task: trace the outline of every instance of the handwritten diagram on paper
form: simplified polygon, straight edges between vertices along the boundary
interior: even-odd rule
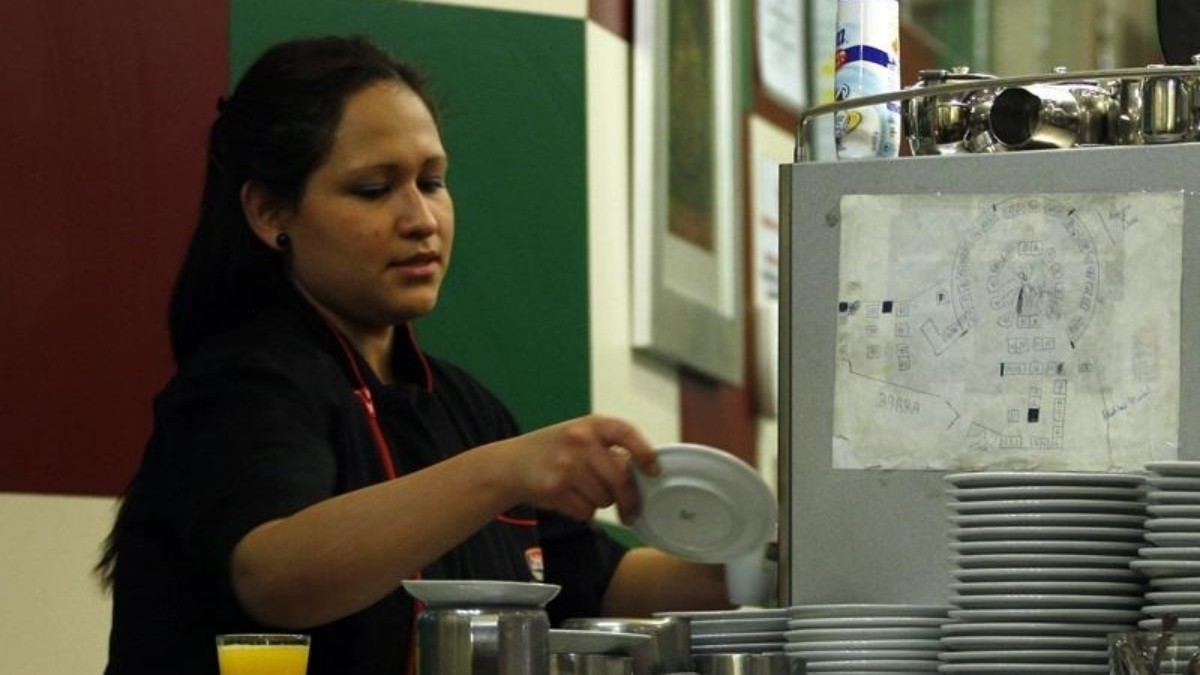
[[[833,462],[835,468],[962,470],[1139,470],[1148,461],[1175,458],[1178,432],[1183,197],[1178,193],[1076,194],[1026,195],[855,195],[842,197]]]

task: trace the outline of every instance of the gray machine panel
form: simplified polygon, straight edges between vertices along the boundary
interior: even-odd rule
[[[1187,414],[1200,403],[1200,298],[1196,284],[1200,254],[1200,203],[1195,192],[1200,180],[1200,144],[1116,147],[786,165],[781,168],[781,212],[788,223],[781,240],[783,264],[780,334],[780,403],[781,601],[785,604],[852,602],[945,603],[950,594],[950,523],[943,473],[931,471],[834,470],[831,461],[840,237],[838,222],[840,198],[847,194],[1024,193],[1181,191],[1185,194],[1183,243],[1181,427],[1179,431],[1181,459],[1200,459],[1200,415]]]

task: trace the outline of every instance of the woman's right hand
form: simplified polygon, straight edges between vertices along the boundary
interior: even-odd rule
[[[519,500],[542,508],[554,510],[580,520],[589,520],[596,510],[616,503],[622,522],[628,522],[638,513],[639,497],[631,471],[638,470],[656,476],[659,470],[654,449],[633,426],[619,419],[594,415],[590,415],[550,426],[501,442],[507,454],[507,468],[516,481]]]

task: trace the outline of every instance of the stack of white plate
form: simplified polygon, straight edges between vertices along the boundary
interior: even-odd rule
[[[739,653],[750,654],[783,652],[785,640],[784,634],[787,628],[788,616],[786,608],[763,608],[759,609],[741,609],[725,611],[669,612],[659,613],[655,616],[674,616],[687,618],[690,625],[691,650],[694,655]]]
[[[1150,618],[1142,620],[1138,626],[1145,629],[1160,629],[1163,617],[1171,613],[1179,619],[1178,628],[1185,630],[1200,630],[1200,461],[1164,461],[1150,463],[1145,466],[1152,474],[1147,478],[1146,499],[1150,517],[1145,524],[1145,540],[1149,545],[1140,549],[1140,557],[1130,565],[1149,579],[1150,589],[1146,592],[1143,610]]]
[[[790,607],[791,619],[788,623],[786,653],[804,661],[806,673],[836,673],[840,675],[892,673],[936,673],[938,668],[939,638],[950,607],[937,605],[879,604],[815,604]]]
[[[948,475],[953,542],[952,621],[943,627],[940,673],[958,674],[993,673],[1108,673],[1106,634],[1134,629],[1142,615],[1144,581],[1130,567],[1142,546],[1145,509],[1141,488],[1146,477],[1135,474],[1068,472],[977,472]]]

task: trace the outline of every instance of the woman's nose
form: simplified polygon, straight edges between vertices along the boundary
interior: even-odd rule
[[[425,193],[416,185],[411,185],[404,191],[398,208],[397,219],[398,228],[403,235],[423,237],[433,234],[438,229],[438,221],[435,213]]]

